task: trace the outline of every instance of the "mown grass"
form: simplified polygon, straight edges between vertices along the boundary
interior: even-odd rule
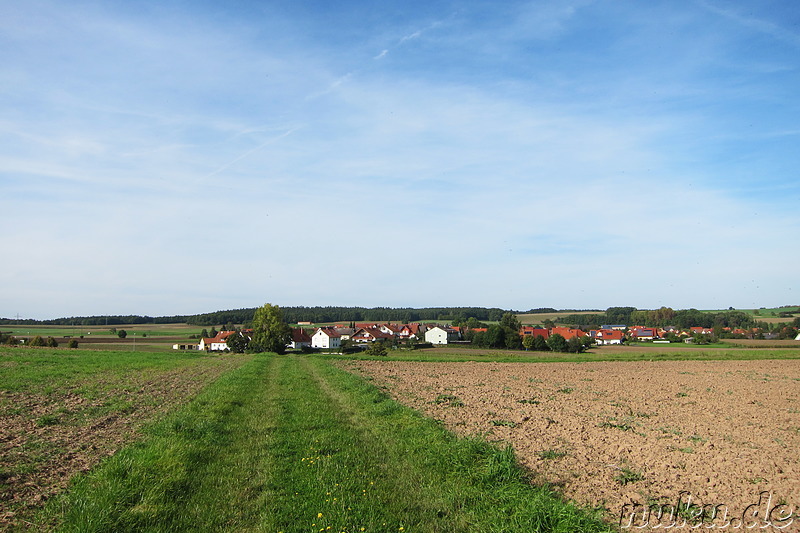
[[[517,464],[510,448],[500,449],[477,439],[457,439],[435,422],[389,399],[384,393],[361,378],[338,369],[323,357],[258,356],[242,367],[223,376],[187,406],[148,429],[146,439],[123,450],[75,483],[69,491],[48,506],[39,521],[63,531],[335,531],[508,532],[564,531],[613,531],[594,514],[562,501],[546,487],[533,487]]]

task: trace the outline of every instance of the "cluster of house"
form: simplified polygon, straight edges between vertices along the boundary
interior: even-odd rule
[[[355,324],[351,327],[340,325],[315,328],[312,333],[307,329],[300,327],[291,329],[291,341],[287,345],[288,349],[314,348],[318,349],[335,350],[341,348],[343,342],[348,340],[357,345],[379,341],[403,341],[409,339],[439,345],[462,341],[464,329],[454,326],[426,324],[386,324],[371,323],[367,324]],[[546,340],[557,333],[568,340],[575,337],[580,338],[587,336],[597,345],[620,344],[626,340],[658,342],[671,334],[690,341],[696,334],[713,334],[712,328],[692,327],[687,330],[672,327],[656,328],[638,326],[628,327],[624,325],[603,325],[598,329],[585,332],[580,329],[565,327],[554,327],[548,328],[529,326],[523,326],[519,332],[521,336],[541,336]],[[221,331],[213,338],[202,338],[198,344],[175,344],[172,348],[184,350],[225,351],[229,349],[227,343],[232,334],[250,337],[252,330],[240,330],[238,331]],[[748,336],[752,334],[749,330],[724,328],[727,332]],[[472,328],[473,332],[486,332],[488,328]]]
[[[356,344],[363,344],[378,341],[388,341],[413,339],[434,344],[447,344],[461,340],[462,336],[461,328],[451,326],[415,324],[354,324],[353,328],[342,325],[323,327],[318,327],[311,333],[305,327],[291,328],[291,340],[287,345],[288,349],[314,348],[321,349],[339,349],[344,341],[351,341]],[[241,330],[237,331],[221,331],[215,337],[201,338],[198,344],[175,344],[172,348],[180,350],[225,351],[229,349],[227,342],[232,335],[251,336],[253,330]]]

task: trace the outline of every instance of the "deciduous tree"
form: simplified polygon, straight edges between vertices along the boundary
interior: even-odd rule
[[[287,343],[291,342],[291,331],[288,325],[284,322],[281,310],[278,306],[267,303],[255,312],[252,325],[253,333],[252,339],[249,344],[248,350],[259,352],[274,352],[280,354],[285,353]]]

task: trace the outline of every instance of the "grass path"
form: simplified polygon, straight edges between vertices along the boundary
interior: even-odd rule
[[[50,503],[41,521],[64,531],[165,531],[371,532],[606,531],[612,530],[588,514],[558,500],[548,490],[531,487],[515,464],[513,453],[476,440],[457,439],[434,422],[397,403],[364,380],[336,368],[322,358],[258,356],[244,366],[223,376],[187,406],[149,429],[145,440],[126,448],[80,480],[66,494]]]

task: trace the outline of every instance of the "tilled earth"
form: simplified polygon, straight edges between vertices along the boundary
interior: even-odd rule
[[[487,439],[510,443],[537,481],[550,483],[570,499],[587,506],[605,508],[611,518],[618,516],[625,505],[675,504],[680,501],[705,505],[724,505],[733,517],[741,517],[745,511],[770,506],[779,514],[793,513],[794,523],[784,522],[786,532],[800,529],[800,360],[760,361],[589,362],[585,363],[445,363],[358,361],[342,362],[345,368],[369,376],[396,399],[442,421],[450,430],[462,435],[484,435]]]

